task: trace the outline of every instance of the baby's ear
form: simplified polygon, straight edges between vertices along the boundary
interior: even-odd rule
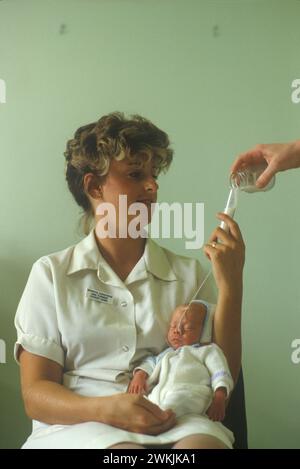
[[[204,325],[207,313],[207,306],[200,300],[195,300],[192,302],[192,306],[195,312],[200,316],[201,320],[201,326],[203,327]]]
[[[207,310],[207,308],[205,304],[199,300],[194,300],[191,304],[191,305],[195,311],[197,311],[201,314],[206,314]]]

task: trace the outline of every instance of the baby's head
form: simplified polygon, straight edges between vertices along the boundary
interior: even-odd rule
[[[203,329],[204,322],[206,314],[206,306],[202,303],[191,303],[191,305],[181,305],[176,308],[172,316],[167,338],[167,341],[172,348],[176,349],[184,345],[191,345],[199,342]]]

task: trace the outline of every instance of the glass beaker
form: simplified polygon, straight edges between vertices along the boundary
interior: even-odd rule
[[[269,182],[265,187],[260,188],[256,186],[256,182],[260,176],[264,171],[267,167],[267,163],[263,163],[258,165],[259,164],[249,166],[241,170],[234,172],[230,175],[230,187],[234,189],[238,189],[249,193],[263,191],[268,191],[274,186],[275,182],[275,174]]]

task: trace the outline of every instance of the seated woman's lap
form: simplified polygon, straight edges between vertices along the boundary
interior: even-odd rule
[[[228,449],[228,447],[219,439],[213,436],[205,434],[194,434],[185,437],[178,441],[177,442],[163,445],[146,445],[142,446],[134,443],[128,442],[123,442],[110,447],[107,449],[174,449]]]

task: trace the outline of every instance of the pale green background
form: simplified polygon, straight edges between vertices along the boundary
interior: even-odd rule
[[[12,357],[15,334],[13,324],[14,314],[33,262],[42,255],[64,248],[80,239],[75,227],[80,212],[68,192],[63,175],[65,142],[80,125],[94,121],[106,113],[116,110],[145,115],[168,133],[175,151],[175,161],[168,175],[161,179],[160,200],[205,202],[205,233],[207,237],[216,223],[215,212],[223,208],[228,191],[228,175],[230,163],[237,154],[258,142],[285,141],[299,137],[300,105],[291,103],[291,82],[300,76],[300,2],[295,0],[35,0],[5,0],[0,2],[0,76],[7,84],[7,103],[0,105],[0,129],[1,181],[0,185],[1,223],[0,253],[1,271],[1,301],[0,336],[7,344],[7,364],[0,364],[1,406],[0,447],[19,447],[31,428],[22,410],[17,367]],[[247,246],[243,324],[244,353],[243,362],[245,377],[250,447],[267,448],[291,447],[300,448],[300,366],[291,362],[291,341],[300,336],[299,239],[299,194],[300,170],[278,175],[275,188],[270,193],[241,196],[236,218],[240,224]],[[164,244],[179,252],[185,252],[183,240],[164,240]],[[186,252],[203,260],[202,252]]]

